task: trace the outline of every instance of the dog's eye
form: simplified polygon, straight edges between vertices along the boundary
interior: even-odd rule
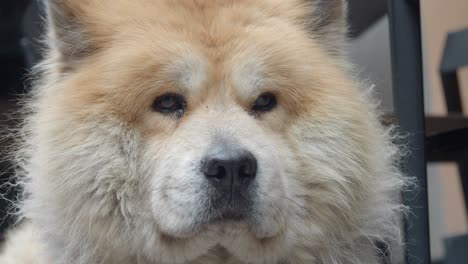
[[[172,93],[168,93],[163,95],[162,95],[155,100],[152,107],[158,112],[165,114],[176,114],[180,116],[181,115],[185,112],[186,106],[186,102],[183,96],[176,94]]]
[[[277,101],[275,95],[271,93],[264,93],[259,96],[254,103],[252,109],[255,112],[266,112],[270,111],[275,108],[276,104],[277,106]]]

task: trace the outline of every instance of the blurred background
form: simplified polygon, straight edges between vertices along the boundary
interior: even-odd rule
[[[29,90],[27,79],[32,66],[40,60],[41,56],[39,39],[43,36],[43,15],[37,5],[39,1],[29,0],[0,0],[0,131],[6,131],[15,124],[5,116],[17,108],[16,98]],[[387,12],[387,4],[385,0],[350,0],[350,11],[349,15],[351,44],[349,48],[349,58],[356,66],[356,73],[370,84],[375,84],[377,95],[382,102],[382,109],[390,115],[393,111],[392,73],[390,46],[389,23]],[[440,71],[448,33],[461,31],[468,28],[468,0],[423,0],[420,4],[425,111],[428,118],[447,117],[448,113]],[[428,182],[431,249],[432,260],[436,263],[443,263],[446,253],[446,238],[468,234],[467,215],[462,180],[457,164],[444,162],[430,162],[428,166]],[[11,220],[6,216],[11,205],[9,200],[14,200],[16,196],[15,190],[4,183],[14,183],[11,173],[11,165],[2,157],[0,161],[0,181],[1,185],[0,214],[0,235],[11,224]],[[468,66],[457,68],[458,82],[463,109],[468,110]],[[5,149],[9,142],[0,141],[0,148]],[[428,126],[433,125],[430,120],[426,121]],[[464,261],[468,262],[468,253]],[[468,43],[465,50],[468,54]]]

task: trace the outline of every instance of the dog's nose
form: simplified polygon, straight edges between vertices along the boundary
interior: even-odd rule
[[[226,195],[229,195],[231,199],[236,195],[245,190],[256,176],[257,172],[257,161],[253,154],[245,150],[236,150],[224,147],[218,148],[217,150],[206,156],[202,164],[202,171],[207,179],[214,185],[217,190]]]

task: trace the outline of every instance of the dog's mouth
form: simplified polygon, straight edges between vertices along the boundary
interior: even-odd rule
[[[226,199],[226,197],[220,197],[211,200],[210,205],[206,210],[205,219],[205,224],[219,224],[237,222],[245,222],[249,219],[252,214],[252,206],[253,202],[251,198],[244,196],[240,195],[237,199]]]
[[[247,229],[248,225],[248,218],[246,213],[242,211],[234,210],[224,210],[226,211],[219,212],[210,216],[207,216],[193,223],[190,229],[185,230],[185,232],[174,234],[170,232],[161,232],[161,240],[168,242],[172,242],[189,240],[195,237],[203,234],[212,230],[216,230],[218,231],[227,227],[237,227],[242,226]]]
[[[161,233],[161,242],[172,244],[188,243],[202,237],[208,237],[211,239],[226,239],[226,237],[240,237],[244,236],[255,241],[263,245],[274,243],[283,237],[283,227],[272,225],[270,219],[260,219],[252,213],[256,212],[249,207],[226,206],[228,207],[218,208],[215,210],[211,207],[210,214],[206,213],[201,217],[191,223],[189,227],[183,231],[174,233],[168,230]],[[273,221],[276,223],[279,225],[278,221]]]
[[[247,217],[245,212],[237,210],[226,210],[220,214],[210,218],[211,219],[207,222],[210,224],[219,224],[233,222],[240,222],[245,221]]]

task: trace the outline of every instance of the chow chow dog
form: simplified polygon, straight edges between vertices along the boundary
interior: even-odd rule
[[[367,88],[354,78],[352,68],[346,60],[346,3],[342,0],[48,0],[46,4],[48,15],[47,57],[40,65],[35,88],[25,105],[25,118],[17,160],[24,193],[19,212],[22,220],[3,248],[1,263],[114,264],[228,263],[301,264],[380,264],[383,257],[401,247],[399,191],[407,182],[398,168],[399,148],[392,143],[393,134],[380,124],[378,112]]]

